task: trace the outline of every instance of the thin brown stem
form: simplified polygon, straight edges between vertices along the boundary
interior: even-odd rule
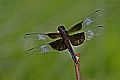
[[[74,63],[76,75],[76,80],[81,80],[80,71],[80,63],[76,64],[77,63]]]

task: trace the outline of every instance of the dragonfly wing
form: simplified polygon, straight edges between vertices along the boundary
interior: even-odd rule
[[[64,43],[63,39],[58,39],[58,40],[51,42],[47,44],[37,46],[30,49],[29,49],[27,53],[30,54],[38,54],[36,53],[41,54],[43,53],[44,55],[44,53],[55,52],[55,50],[59,51],[63,51],[63,50],[67,49],[67,47]]]
[[[99,36],[103,31],[103,27],[104,26],[100,25],[96,27],[91,29],[86,30],[85,33],[86,40],[89,40],[95,37],[95,36]]]
[[[49,43],[49,44],[52,48],[59,51],[62,51],[68,48],[67,47],[65,44],[63,39],[59,39],[57,40]]]
[[[60,34],[58,33],[50,33],[46,34],[40,33],[27,33],[29,34],[25,34],[24,38],[27,39],[42,40],[45,41],[50,37],[51,39],[55,39],[60,37]]]
[[[82,28],[82,23],[84,22],[81,22],[75,25],[70,29],[69,30],[68,32],[69,34],[74,32],[77,31],[81,30]]]
[[[69,34],[80,30],[83,28],[85,28],[83,27],[91,24],[92,24],[96,22],[99,16],[101,16],[101,12],[102,14],[101,10],[96,10],[96,11],[92,13],[88,16],[82,21],[79,23],[75,25],[69,30],[68,31]]]
[[[53,39],[60,38],[61,37],[60,33],[46,33],[48,34],[44,34],[46,35]]]
[[[37,40],[41,40],[45,41],[47,38],[47,36],[42,33],[27,33],[29,34],[25,34],[24,38],[29,40],[32,39]]]
[[[90,25],[94,23],[94,25],[96,21],[97,23],[97,21],[100,17],[102,15],[102,11],[100,10],[96,10],[96,11],[92,13],[83,20],[83,25],[82,23],[83,27],[89,25]]]
[[[70,40],[72,45],[75,46],[77,46],[83,43],[85,39],[85,35],[83,31],[82,33],[78,33],[70,36],[69,37]]]
[[[70,40],[72,45],[75,46],[81,45],[85,40],[85,42],[89,40],[90,40],[95,37],[100,35],[103,31],[103,27],[104,26],[100,25],[94,28],[90,29],[89,29],[84,32],[75,34],[70,36],[69,37]]]
[[[45,45],[40,45],[32,48],[30,49],[29,49],[27,53],[30,54],[42,54],[52,52],[54,51],[50,46],[49,44],[43,44]]]

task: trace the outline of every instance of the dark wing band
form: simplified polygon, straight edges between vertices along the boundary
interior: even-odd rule
[[[59,51],[63,51],[63,50],[67,49],[67,47],[64,42],[63,39],[59,39],[57,40],[49,43],[49,44],[52,48]]]
[[[72,45],[75,46],[81,45],[84,41],[85,39],[85,35],[83,31],[82,33],[78,33],[70,36],[69,37],[70,40]]]

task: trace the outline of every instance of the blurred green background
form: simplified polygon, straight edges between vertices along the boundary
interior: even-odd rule
[[[101,37],[99,38],[95,38],[89,41],[90,42],[76,49],[77,51],[81,53],[81,73],[83,80],[120,80],[120,45],[119,47],[120,41],[120,37],[119,39],[120,33],[120,1],[118,0],[0,0],[0,80],[75,80],[75,75],[73,62],[72,61],[70,55],[68,52],[64,52],[59,54],[55,53],[51,53],[46,55],[26,55],[26,51],[31,47],[37,45],[33,43],[24,39],[24,34],[30,32],[54,32],[57,30],[57,26],[61,24],[63,24],[68,28],[69,28],[76,23],[80,21],[84,18],[89,14],[97,9],[101,9],[104,10],[104,20],[103,18],[104,31]]]

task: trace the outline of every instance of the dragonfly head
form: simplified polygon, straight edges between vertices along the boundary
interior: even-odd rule
[[[65,30],[65,27],[63,26],[59,26],[58,29],[59,32],[61,29]]]

